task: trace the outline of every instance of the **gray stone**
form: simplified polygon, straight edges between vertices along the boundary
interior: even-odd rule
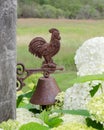
[[[0,0],[0,122],[7,120],[11,118],[11,119],[15,119],[16,115],[16,12],[17,0]]]

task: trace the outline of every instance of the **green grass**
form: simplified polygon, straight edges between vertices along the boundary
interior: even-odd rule
[[[53,19],[18,19],[17,26],[17,62],[21,62],[25,64],[27,68],[37,68],[41,67],[41,64],[43,60],[40,59],[35,57],[28,52],[28,47],[29,43],[34,37],[39,36],[43,37],[44,38],[49,42],[50,38],[50,34],[48,31],[49,29],[54,27],[55,28],[59,29],[61,37],[61,48],[59,53],[53,58],[55,62],[59,66],[64,66],[65,69],[64,72],[54,74],[56,80],[62,90],[64,90],[69,87],[70,87],[70,84],[68,82],[76,76],[76,68],[74,63],[74,59],[75,53],[79,46],[87,39],[99,36],[104,36],[104,20],[77,20]]]
[[[57,84],[62,91],[64,91],[68,88],[72,86],[73,85],[69,83],[72,81],[75,77],[76,79],[76,73],[72,71],[68,71],[70,72],[62,72],[54,74],[53,76],[55,79],[57,83]]]

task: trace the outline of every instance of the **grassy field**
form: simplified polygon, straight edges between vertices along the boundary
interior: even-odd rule
[[[60,66],[64,66],[65,69],[64,72],[58,73],[52,76],[54,76],[62,90],[64,90],[70,86],[71,85],[67,82],[69,81],[76,77],[76,68],[74,62],[74,56],[76,51],[81,44],[87,39],[99,36],[104,36],[104,20],[77,20],[55,19],[18,19],[17,24],[17,62],[21,62],[25,64],[27,68],[38,68],[41,66],[42,60],[39,60],[41,59],[35,57],[28,52],[28,45],[29,43],[34,37],[39,36],[43,37],[44,38],[48,41],[50,40],[50,34],[48,31],[49,29],[54,27],[55,28],[59,29],[61,36],[61,47],[60,51],[54,58],[55,63],[56,63]]]

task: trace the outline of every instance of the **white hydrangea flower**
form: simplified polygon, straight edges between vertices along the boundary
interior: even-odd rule
[[[65,92],[61,91],[63,92],[58,93],[58,94],[55,98],[56,101],[55,102],[54,108],[52,109],[62,109],[63,108],[64,100]]]
[[[76,73],[80,76],[91,75],[98,74],[102,74],[104,71],[104,41],[104,37],[98,37],[90,39],[86,41],[85,41],[83,45],[77,50],[75,58],[75,63],[77,67],[78,73]],[[83,83],[78,84],[74,84],[72,87],[67,89],[65,93],[64,105],[64,109],[85,109],[87,104],[91,98],[90,92],[93,88],[95,86],[101,83],[102,87],[98,89],[97,93],[94,96],[99,95],[104,92],[104,82],[99,80],[95,80],[95,81]]]
[[[91,82],[87,82],[85,83],[75,84],[70,88],[67,89],[65,93],[64,104],[63,108],[66,109],[85,109],[86,107],[86,105],[89,101],[91,97],[90,94],[90,90],[94,89],[88,84]]]
[[[56,128],[52,128],[52,130],[97,130],[95,128],[89,127],[87,125],[79,123],[68,123],[61,125]]]
[[[94,96],[97,96],[103,93],[104,91],[104,82],[99,80],[95,80],[91,82],[90,81],[88,82],[83,83],[75,84],[71,87],[66,90],[65,95],[63,109],[86,109],[86,104],[90,101],[92,97],[91,98],[90,92],[94,87],[100,83],[101,84],[100,88],[99,88]]]
[[[55,112],[54,112],[48,116],[51,118],[53,118],[59,116],[59,114]]]
[[[77,74],[81,76],[87,75],[98,74],[102,74],[104,71],[104,37],[96,37],[91,39],[90,39],[84,42],[81,47],[77,50],[75,57],[75,62],[78,72]]]
[[[92,119],[97,121],[98,122],[99,122],[104,125],[104,93],[99,96],[97,96],[93,97],[87,105],[87,107],[89,111],[92,116]]]
[[[57,100],[61,102],[63,102],[64,98],[65,92],[61,91],[63,92],[58,93],[58,94],[55,98],[55,100]]]
[[[0,130],[19,130],[19,122],[18,121],[9,119],[10,120],[4,121],[1,123],[0,124]]]
[[[41,120],[35,117],[33,113],[24,108],[18,108],[16,109],[17,115],[16,120],[21,124],[19,125],[25,124],[31,122],[36,122],[42,124],[43,124],[45,123]]]
[[[80,123],[84,124],[85,122],[85,117],[84,116],[74,115],[69,114],[65,114],[60,118],[63,120],[63,124],[68,123],[72,123],[70,122],[75,123]]]

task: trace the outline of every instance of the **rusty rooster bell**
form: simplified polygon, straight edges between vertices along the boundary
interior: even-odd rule
[[[55,99],[56,95],[60,92],[60,89],[57,84],[55,80],[49,75],[52,73],[56,71],[57,70],[61,70],[64,68],[56,68],[56,64],[53,61],[52,57],[57,54],[60,49],[60,34],[58,30],[54,28],[50,29],[49,31],[51,34],[51,39],[49,43],[46,42],[43,38],[39,37],[34,38],[30,43],[29,46],[29,51],[34,55],[40,58],[44,57],[44,61],[43,61],[41,69],[42,69],[44,77],[39,78],[36,89],[34,93],[31,98],[30,102],[33,104],[37,104],[42,105],[44,106],[53,104],[55,103]]]
[[[60,34],[58,30],[54,28],[50,29],[49,31],[51,34],[51,39],[49,43],[48,43],[41,37],[37,37],[32,40],[29,45],[29,51],[34,55],[40,58],[44,57],[44,62],[43,60],[42,68],[56,68],[56,64],[53,62],[52,57],[57,54],[60,49],[60,38],[61,40]]]
[[[52,57],[57,54],[60,49],[60,34],[58,30],[54,28],[53,28],[48,31],[51,33],[51,39],[49,43],[46,42],[43,38],[39,37],[34,38],[30,43],[29,46],[29,52],[38,57],[41,58],[42,58],[43,56],[44,60],[42,64],[41,68],[37,69],[25,69],[25,67],[21,64],[19,64],[23,69],[20,69],[18,68],[17,74],[20,75],[20,78],[17,77],[17,78],[20,83],[20,88],[17,90],[20,90],[24,85],[23,81],[32,74],[35,73],[39,72],[43,72],[43,77],[40,77],[38,81],[36,89],[31,98],[30,101],[32,104],[36,104],[44,106],[54,104],[55,102],[55,98],[57,94],[61,91],[56,82],[55,79],[50,76],[50,74],[55,72],[57,70],[63,70],[63,68],[61,67],[57,67],[57,66],[53,61]],[[26,76],[22,78],[21,79],[21,74],[23,74],[25,72],[26,72]],[[23,73],[21,73],[21,70],[23,70],[23,72]]]

